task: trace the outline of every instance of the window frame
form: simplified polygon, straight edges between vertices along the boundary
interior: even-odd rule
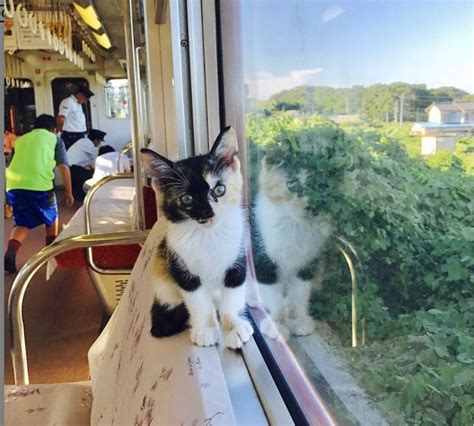
[[[265,361],[295,424],[333,425],[337,424],[329,408],[302,368],[298,363],[291,350],[286,343],[271,339],[261,333],[257,325],[265,318],[272,321],[262,304],[258,302],[258,292],[252,254],[252,250],[248,250],[248,264],[250,272],[247,283],[251,288],[246,292],[256,295],[257,303],[247,309],[248,315],[253,323],[255,332],[254,337],[261,354]],[[241,13],[239,2],[229,2],[216,0],[217,25],[218,73],[220,105],[220,123],[221,129],[230,124],[236,131],[239,142],[239,155],[241,162],[244,179],[244,205],[249,206],[247,150],[245,127],[244,102],[244,90],[242,54]]]

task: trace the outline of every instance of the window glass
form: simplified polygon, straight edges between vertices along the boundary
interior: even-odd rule
[[[473,424],[474,408],[474,104],[473,3],[469,1],[345,1],[249,0],[242,3],[242,29],[246,94],[246,130],[248,147],[253,256],[260,294],[279,332],[264,320],[258,325],[267,339],[285,339],[314,383],[331,389],[328,404],[340,404],[349,410],[347,421],[369,424]]]
[[[107,117],[115,119],[124,119],[129,118],[129,96],[128,79],[109,79],[105,87]]]

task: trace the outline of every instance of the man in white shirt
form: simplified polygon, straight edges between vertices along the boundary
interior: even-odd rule
[[[88,136],[78,140],[67,151],[70,167],[73,193],[76,199],[83,200],[85,196],[83,189],[83,185],[85,181],[93,176],[96,159],[98,155],[98,147],[104,139],[107,133],[96,129],[91,129],[88,134]]]
[[[93,176],[85,182],[85,189],[87,190],[104,177],[116,173],[125,173],[131,171],[130,159],[126,155],[122,155],[109,145],[99,147],[98,156],[95,162],[95,168]],[[120,164],[117,171],[117,164],[120,155]]]
[[[86,118],[82,106],[84,104],[95,94],[85,86],[81,86],[71,95],[63,100],[60,104],[57,119],[57,131],[61,131],[61,136],[67,148],[74,144],[78,140],[84,137],[87,131]]]

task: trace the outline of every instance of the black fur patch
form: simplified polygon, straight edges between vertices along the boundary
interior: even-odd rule
[[[164,193],[162,209],[167,219],[174,223],[189,219],[199,220],[213,217],[214,215],[210,202],[210,193],[211,189],[203,176],[210,173],[219,177],[225,165],[216,158],[208,154],[209,155],[201,155],[179,161],[174,164],[175,173],[170,172],[168,176],[164,176],[160,180]],[[185,206],[179,201],[184,194],[192,196],[193,200],[192,204]]]
[[[201,283],[199,277],[190,273],[187,269],[179,255],[169,248],[165,238],[160,244],[160,253],[162,257],[166,259],[168,266],[170,275],[175,281],[183,290],[191,292],[195,290],[200,287]]]
[[[235,262],[234,265],[229,268],[226,272],[224,282],[225,287],[231,288],[235,288],[243,284],[245,280],[247,267],[246,255],[245,251],[239,255],[239,256]]]
[[[189,313],[184,303],[182,303],[174,308],[170,308],[170,306],[166,304],[162,304],[156,300],[152,307],[151,312],[152,326],[150,331],[153,336],[158,338],[171,336],[179,333],[186,329],[189,317]]]

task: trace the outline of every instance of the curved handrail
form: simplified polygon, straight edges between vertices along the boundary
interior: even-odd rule
[[[121,174],[114,174],[106,176],[94,184],[89,190],[84,200],[84,209],[85,231],[85,235],[91,235],[92,233],[91,214],[90,207],[94,195],[100,187],[113,180],[124,179],[134,179],[134,173],[123,173]],[[130,273],[130,269],[126,269],[122,270],[118,269],[103,269],[96,265],[93,258],[92,248],[88,247],[86,250],[86,260],[87,264],[91,269],[100,274],[112,275],[113,274],[126,274]]]
[[[117,173],[121,173],[120,171],[121,159],[123,155],[124,155],[131,150],[132,150],[132,142],[130,141],[122,148],[117,159],[116,166]]]
[[[360,260],[353,246],[345,239],[341,236],[337,235],[335,237],[337,241],[336,245],[343,256],[348,266],[351,277],[351,327],[352,347],[358,347],[358,334],[357,330],[358,324],[357,299],[358,286],[356,266],[360,269]]]
[[[148,235],[148,231],[135,231],[131,232],[109,233],[102,234],[74,236],[55,242],[50,245],[45,247],[38,253],[28,260],[18,273],[15,279],[9,295],[8,310],[10,338],[11,352],[15,382],[17,384],[28,384],[29,380],[24,325],[22,312],[24,295],[33,276],[47,261],[61,253],[74,249],[95,246],[104,246],[120,244],[132,244],[141,243],[145,241]]]

